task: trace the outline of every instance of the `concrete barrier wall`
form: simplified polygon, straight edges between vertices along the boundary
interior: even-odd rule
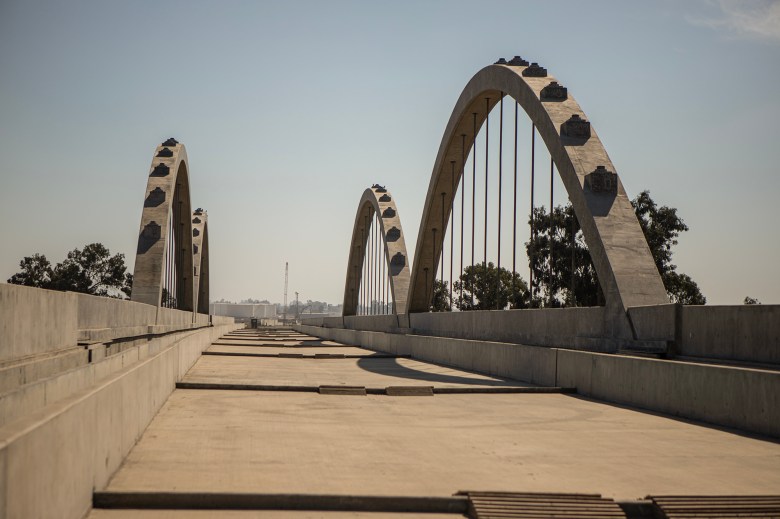
[[[470,339],[573,348],[600,348],[603,343],[604,331],[605,311],[603,307],[539,309],[490,311],[448,312],[410,314],[410,326],[416,333],[464,339]]]
[[[408,335],[346,329],[314,327],[306,325],[296,325],[295,329],[300,332],[318,336],[346,344],[360,345],[369,349],[399,355],[409,355],[417,359],[479,372],[496,376],[512,378],[546,386],[555,386],[555,369],[556,349],[543,347],[518,345],[503,343],[414,335]]]
[[[516,343],[534,345],[603,350],[614,346],[604,333],[605,311],[603,307],[581,308],[509,310],[497,311],[442,312],[421,313],[406,315],[349,316],[341,318],[324,318],[301,321],[303,325],[395,333],[399,331],[406,332],[410,329],[416,334],[475,340]]]
[[[780,364],[780,305],[741,305],[739,306],[686,306],[682,308],[681,355],[766,363]]]
[[[372,316],[351,316],[343,317],[343,326],[347,328],[371,331],[377,331],[388,332],[399,328],[399,316],[393,315],[374,315]]]
[[[0,362],[76,346],[78,334],[78,308],[76,294],[66,293],[8,284],[0,284]]]
[[[76,297],[78,308],[78,329],[83,330],[89,329],[120,328],[155,324],[157,316],[157,307],[141,303],[124,300],[100,297],[84,294],[72,294]]]
[[[294,328],[301,332],[378,351],[409,355],[414,358],[487,374],[506,377],[541,385],[576,388],[579,394],[604,400],[780,438],[780,372],[599,353],[493,342],[398,334],[299,325]]]
[[[637,339],[675,341],[676,355],[683,356],[760,363],[780,364],[780,305],[687,306],[670,305],[665,305],[628,308],[628,314]]]
[[[8,284],[0,284],[0,362],[49,353],[76,347],[79,340],[105,341],[123,337],[132,337],[149,333],[168,333],[173,331],[209,325],[209,315],[197,314],[193,324],[193,313],[174,309],[159,308],[141,303],[77,293],[53,291]],[[224,318],[220,322],[233,322],[232,318]]]
[[[682,417],[780,438],[780,372],[704,364],[566,350],[557,350],[557,381],[560,386],[576,387],[579,394],[612,402],[620,403]]]
[[[104,489],[111,475],[119,466],[186,371],[213,340],[239,326],[235,324],[222,325],[181,333],[181,338],[148,358],[124,367],[120,372],[111,374],[91,386],[0,428],[0,517],[48,518],[53,517],[78,519],[84,516],[91,506],[93,489]],[[151,342],[170,340],[170,336],[153,338]]]

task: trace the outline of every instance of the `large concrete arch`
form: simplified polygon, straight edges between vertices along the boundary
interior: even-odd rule
[[[209,256],[208,233],[208,213],[199,207],[192,214],[193,265],[193,269],[195,288],[195,302],[194,307],[198,313],[209,314]]]
[[[441,227],[443,202],[447,222],[462,174],[461,158],[469,155],[474,135],[472,114],[476,114],[478,133],[490,111],[504,95],[514,98],[530,118],[552,156],[580,223],[606,300],[607,307],[622,313],[630,306],[668,303],[666,291],[628,197],[612,163],[598,136],[585,119],[581,107],[556,80],[539,67],[497,64],[484,67],[466,85],[456,104],[445,130],[432,173],[418,235],[409,296],[408,312],[423,312],[428,310],[428,298],[432,291],[433,278],[424,276],[423,268],[434,270],[439,260],[445,233],[439,230],[434,245],[433,230]],[[451,162],[455,162],[455,176],[453,180]]]
[[[170,240],[174,240],[176,255],[176,299],[178,308],[184,310],[195,310],[192,236],[190,220],[192,212],[190,198],[187,155],[185,147],[174,139],[169,139],[156,147],[149,174],[140,226],[131,300],[160,306],[165,273],[165,254]],[[169,232],[169,228],[173,228],[173,237]]]
[[[361,281],[368,231],[375,215],[380,215],[377,219],[390,276],[390,289],[396,314],[404,314],[407,310],[407,296],[409,285],[410,268],[401,221],[395,202],[389,192],[383,186],[375,185],[365,190],[361,197],[354,223],[348,263],[343,304],[343,315],[347,316],[356,315],[358,306],[358,295]]]

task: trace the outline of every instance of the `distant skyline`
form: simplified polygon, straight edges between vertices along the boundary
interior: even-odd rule
[[[780,194],[780,147],[777,142],[780,113],[780,1],[534,1],[268,2],[144,1],[125,3],[90,1],[74,3],[3,0],[0,11],[0,282],[17,272],[21,257],[40,252],[57,263],[73,248],[97,241],[122,254],[132,271],[146,178],[156,144],[172,136],[186,145],[190,163],[192,205],[209,210],[211,299],[283,301],[285,261],[290,265],[289,297],[341,304],[349,242],[357,203],[364,189],[375,183],[386,185],[396,200],[412,258],[423,204],[443,130],[462,88],[478,70],[499,58],[520,55],[543,66],[564,83],[583,108],[608,151],[631,198],[646,188],[658,203],[675,207],[691,230],[682,234],[672,262],[697,282],[710,304],[740,304],[747,295],[766,303],[780,303],[780,235],[776,208]]]

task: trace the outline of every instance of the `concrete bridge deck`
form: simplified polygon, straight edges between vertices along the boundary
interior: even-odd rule
[[[321,394],[312,389],[324,385],[378,388],[409,386],[460,389],[536,390],[529,384],[402,358],[372,358],[373,351],[298,334],[285,334],[284,341],[240,331],[217,340],[208,351],[217,354],[229,348],[275,354],[289,350],[361,354],[362,358],[285,358],[206,355],[200,358],[180,383],[254,386],[258,389],[284,385],[285,391],[205,389],[175,389],[100,496],[137,498],[135,510],[93,509],[89,518],[270,517],[410,517],[415,514],[396,514],[300,511],[238,511],[144,510],[146,496],[163,492],[182,498],[196,494],[249,494],[267,496],[393,496],[445,499],[462,490],[595,493],[618,500],[636,500],[648,495],[678,494],[751,495],[776,493],[780,485],[780,443],[769,440],[553,391],[546,393],[461,393],[412,396]]]

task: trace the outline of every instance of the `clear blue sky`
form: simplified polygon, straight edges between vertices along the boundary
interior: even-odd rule
[[[780,303],[780,234],[778,230],[780,85],[780,6],[779,2],[679,1],[510,2],[438,1],[373,2],[105,1],[52,2],[1,0],[0,13],[0,279],[17,272],[20,258],[38,251],[59,262],[68,250],[96,241],[125,254],[132,269],[144,191],[153,149],[171,135],[186,145],[190,159],[193,206],[209,210],[212,298],[282,300],[285,260],[290,262],[290,292],[299,291],[302,299],[341,302],[348,245],[357,202],[364,188],[376,182],[387,185],[397,200],[411,250],[414,246],[423,202],[442,132],[460,91],[474,73],[497,58],[517,54],[542,64],[568,87],[596,128],[631,196],[646,188],[658,202],[677,208],[691,230],[682,236],[674,258],[680,270],[696,279],[711,304],[736,304],[749,294],[765,303]]]

